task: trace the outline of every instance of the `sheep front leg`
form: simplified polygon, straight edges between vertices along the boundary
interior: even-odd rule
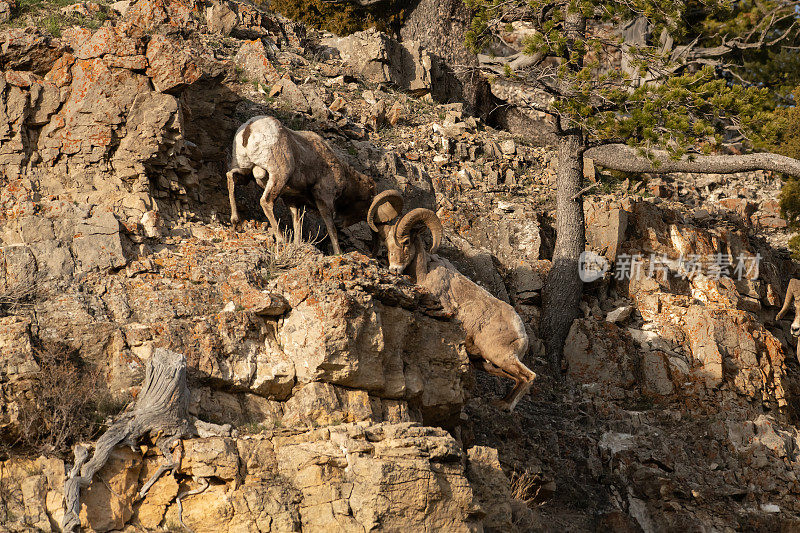
[[[231,209],[231,224],[235,226],[239,224],[241,220],[238,211],[235,194],[235,188],[237,180],[237,175],[245,173],[244,169],[235,168],[226,173],[230,205]]]
[[[338,234],[333,219],[333,210],[325,201],[317,199],[316,204],[318,210],[323,220],[329,235],[332,245],[334,254],[340,255],[341,251],[338,240]]]
[[[506,371],[513,375],[515,386],[503,401],[507,406],[509,412],[513,411],[521,398],[527,393],[536,377],[535,373],[529,369],[517,359],[511,361]]]
[[[292,218],[293,230],[293,240],[294,244],[299,246],[301,244],[302,232],[302,220],[300,216],[299,210],[297,206],[292,204],[288,206],[291,213]]]
[[[288,180],[288,176],[281,177],[278,173],[274,173],[270,172],[268,181],[265,185],[264,191],[260,200],[260,203],[272,229],[272,232],[277,243],[282,243],[284,240],[274,214],[274,203],[284,186]],[[254,176],[258,182],[267,174],[261,167],[254,167]]]

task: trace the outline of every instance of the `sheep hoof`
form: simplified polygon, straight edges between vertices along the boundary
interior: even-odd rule
[[[231,219],[231,225],[235,227],[238,227],[239,223],[240,225],[241,220],[239,216],[232,216]]]

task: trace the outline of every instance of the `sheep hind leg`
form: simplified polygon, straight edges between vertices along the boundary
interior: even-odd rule
[[[296,205],[288,205],[292,217],[293,233],[293,240],[294,244],[299,246],[302,241],[302,219],[300,215],[299,209]]]
[[[507,405],[508,412],[512,412],[521,398],[527,393],[536,377],[536,374],[515,358],[511,363],[506,371],[514,376],[515,386],[512,390],[502,401]]]
[[[318,210],[323,220],[329,235],[334,253],[336,255],[340,255],[341,251],[338,239],[337,229],[333,220],[333,211],[331,207],[329,207],[325,201],[317,199],[316,204]]]
[[[512,374],[489,361],[481,358],[476,358],[471,360],[477,367],[492,375],[513,380],[515,384],[511,392],[502,400],[498,399],[490,402],[498,408],[505,411],[511,411],[514,409],[510,405],[509,400],[520,387],[521,381]]]

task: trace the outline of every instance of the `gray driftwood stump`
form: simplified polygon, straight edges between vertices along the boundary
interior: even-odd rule
[[[66,476],[64,492],[65,513],[62,525],[65,532],[77,532],[80,528],[80,490],[90,485],[93,477],[106,463],[113,449],[118,445],[127,445],[136,450],[140,439],[146,436],[162,451],[165,461],[138,493],[142,498],[161,474],[178,466],[178,461],[173,459],[171,449],[174,443],[183,437],[231,434],[230,425],[220,426],[189,419],[188,413],[189,393],[186,381],[186,360],[183,355],[163,349],[157,348],[147,365],[144,382],[133,408],[122,413],[119,417],[97,441],[91,459],[87,462],[90,446],[81,443],[74,447],[75,462]]]

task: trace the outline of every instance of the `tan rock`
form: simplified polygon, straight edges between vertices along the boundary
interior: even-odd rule
[[[431,90],[431,71],[433,67],[433,59],[417,41],[398,42],[384,34],[371,29],[352,34],[346,37],[323,39],[322,43],[338,50],[343,60],[349,64],[360,74],[373,83],[390,83],[421,95]]]
[[[404,112],[404,108],[400,102],[395,102],[389,111],[387,115],[387,120],[390,125],[395,126],[399,122],[402,117]]]
[[[377,426],[339,426],[279,439],[276,448],[279,471],[302,492],[301,513],[303,529],[344,531],[381,529],[475,531],[481,526],[472,515],[474,509],[473,496],[460,462],[461,452],[454,440],[444,431],[405,424],[390,425],[382,424]]]
[[[213,2],[206,10],[205,14],[207,26],[212,32],[227,36],[229,35],[238,22],[238,18],[236,12],[225,2]]]
[[[184,454],[179,472],[187,475],[205,477],[214,476],[224,480],[229,481],[237,478],[239,469],[237,448],[234,439],[223,437],[213,437],[202,439],[190,439],[184,441]]]
[[[629,212],[619,209],[615,209],[610,211],[588,211],[586,223],[587,225],[587,240],[592,248],[602,254],[610,261],[615,261],[617,256],[621,251],[622,244],[625,239],[628,222]]]
[[[337,113],[346,113],[346,101],[341,96],[337,96],[331,104],[329,108],[332,112]]]
[[[513,530],[512,522],[511,491],[509,480],[503,472],[498,457],[498,450],[482,446],[474,446],[468,450],[468,461],[467,476],[475,495],[476,501],[486,514],[483,523],[484,527],[507,531]]]
[[[625,332],[613,324],[606,322],[599,322],[593,319],[579,319],[574,321],[564,347],[564,361],[567,366],[567,375],[577,383],[590,385],[592,392],[619,398],[636,383],[634,371],[638,357],[638,352]]]
[[[40,369],[34,357],[30,337],[30,320],[18,317],[9,316],[0,318],[0,400],[0,428],[5,436],[11,437],[17,433],[21,406],[19,401],[29,401],[26,397]]]
[[[135,29],[146,31],[152,31],[160,27],[173,32],[178,29],[185,29],[191,27],[191,18],[193,10],[193,4],[186,0],[135,0],[127,9],[119,26],[123,31],[130,33]]]
[[[72,245],[79,270],[86,272],[96,268],[103,269],[116,268],[124,266],[126,262],[119,234],[119,223],[113,213],[106,211],[85,220],[75,226],[75,234]]]
[[[149,529],[156,529],[162,521],[168,507],[175,499],[179,492],[179,485],[175,478],[168,472],[160,477],[150,488],[145,498],[136,510],[134,521],[138,520],[142,527]],[[158,468],[162,459],[159,454],[155,457],[149,457],[145,460],[139,476],[139,487],[143,486]]]
[[[4,2],[0,2],[0,24],[4,23],[11,19],[12,11],[11,5],[8,2],[2,1]]]
[[[103,467],[97,474],[89,487],[81,491],[81,506],[80,517],[82,527],[101,532],[122,529],[133,513],[133,503],[137,491],[139,475],[141,467],[141,455],[126,447],[116,447]]]

